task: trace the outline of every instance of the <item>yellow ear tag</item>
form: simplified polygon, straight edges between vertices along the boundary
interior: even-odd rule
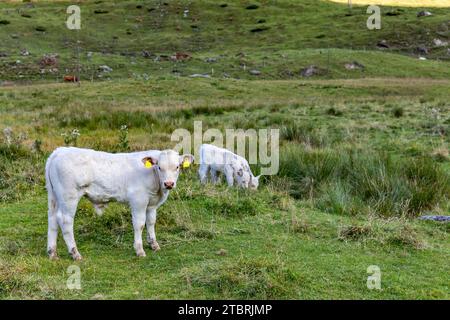
[[[145,167],[147,168],[151,168],[152,166],[152,164],[148,159],[145,163]]]
[[[189,167],[190,166],[190,162],[187,160],[185,160],[182,164],[182,166],[184,169]]]

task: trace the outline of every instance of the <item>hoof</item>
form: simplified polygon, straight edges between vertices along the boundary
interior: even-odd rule
[[[139,257],[146,257],[146,255],[144,251],[139,251],[141,252],[137,252],[136,255]]]
[[[82,259],[82,257],[76,248],[73,248],[70,253],[74,261],[81,261]]]
[[[58,260],[59,258],[56,252],[54,251],[49,251],[48,254],[50,260]]]

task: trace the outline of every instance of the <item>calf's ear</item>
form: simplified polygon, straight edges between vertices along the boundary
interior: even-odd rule
[[[155,158],[151,157],[146,157],[141,160],[145,167],[147,168],[151,168],[152,166],[157,164],[158,162],[159,161]]]
[[[193,155],[189,154],[185,154],[181,156],[180,157],[180,164],[182,167],[183,168],[187,168],[192,164],[194,163],[194,159],[195,159]]]

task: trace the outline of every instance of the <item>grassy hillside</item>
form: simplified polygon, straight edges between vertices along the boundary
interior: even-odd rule
[[[42,1],[33,4],[16,2],[0,3],[0,35],[4,57],[0,57],[0,79],[22,81],[27,79],[61,81],[63,76],[76,73],[79,58],[82,80],[153,77],[170,74],[185,76],[198,73],[218,77],[277,79],[301,78],[301,69],[313,64],[323,70],[316,76],[333,78],[371,76],[385,76],[448,77],[450,67],[447,62],[417,61],[418,56],[448,61],[447,47],[434,45],[434,40],[448,41],[450,12],[445,8],[430,8],[434,16],[417,18],[418,8],[383,7],[382,30],[369,31],[366,26],[366,7],[355,6],[350,12],[346,5],[325,1],[225,1],[221,4],[214,1],[167,1],[122,1],[81,1],[82,29],[78,32],[65,29],[67,2]],[[344,65],[355,60],[367,66],[364,73],[346,69]],[[39,64],[44,54],[59,54],[56,64],[45,65]],[[190,53],[193,59],[173,61],[169,58],[177,52]],[[100,65],[106,65],[114,69],[110,73],[99,70]],[[383,39],[390,48],[381,49],[376,46]],[[384,56],[385,51],[406,56]],[[256,76],[248,72],[255,69],[262,73]],[[20,55],[25,48],[30,55]]]
[[[419,215],[450,215],[450,111],[449,102],[450,72],[447,47],[436,47],[432,40],[448,41],[450,14],[447,8],[383,7],[383,28],[378,31],[367,31],[365,6],[354,6],[351,12],[345,4],[317,0],[245,1],[146,1],[80,1],[83,28],[79,33],[64,29],[66,1],[0,2],[0,234],[0,299],[163,299],[168,298],[213,299],[449,299],[448,262],[450,224],[418,220]],[[204,128],[280,129],[280,170],[277,176],[265,176],[256,192],[199,184],[195,165],[181,174],[178,186],[158,212],[156,231],[161,250],[154,254],[147,246],[147,258],[134,257],[130,209],[114,202],[101,217],[95,215],[91,204],[82,199],[75,220],[75,236],[83,261],[74,263],[81,269],[81,290],[67,290],[68,267],[74,264],[66,252],[61,234],[58,240],[59,261],[49,261],[46,254],[47,197],[44,185],[44,164],[50,152],[60,145],[71,145],[113,152],[171,148],[170,134],[177,128],[193,129],[193,122],[201,120]],[[366,285],[369,265],[381,267],[381,290],[369,290]],[[76,73],[78,51],[81,65],[82,84],[61,83],[63,76]],[[176,53],[190,53],[190,60],[170,58]],[[418,10],[432,10],[431,17],[417,18]],[[306,78],[304,69],[313,65],[316,74]],[[58,54],[56,60],[50,57],[45,65],[41,60],[44,54]],[[191,74],[208,74],[209,78],[191,78]],[[418,46],[428,48],[428,55],[416,51]],[[102,64],[114,69],[110,72],[99,69]],[[389,48],[376,47],[384,39]],[[346,68],[352,62],[357,69]]]

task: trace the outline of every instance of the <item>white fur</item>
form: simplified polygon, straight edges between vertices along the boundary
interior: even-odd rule
[[[245,188],[257,189],[259,184],[259,176],[255,177],[252,172],[246,159],[226,149],[217,147],[209,144],[202,144],[199,149],[200,161],[199,175],[201,183],[205,183],[209,172],[213,183],[219,182],[219,172],[225,175],[227,182],[230,187],[236,182],[237,186]]]
[[[86,149],[61,147],[57,149],[51,154],[46,163],[46,186],[48,193],[48,244],[47,249],[51,258],[56,257],[56,242],[59,225],[68,249],[73,258],[77,260],[81,258],[76,246],[73,231],[74,218],[79,200],[85,195],[94,205],[95,209],[99,214],[107,203],[113,200],[130,204],[134,231],[134,247],[138,256],[145,256],[142,243],[142,230],[147,223],[147,239],[153,250],[159,249],[155,234],[156,209],[165,202],[169,194],[169,190],[165,184],[172,184],[175,188],[181,163],[186,159],[193,162],[193,156],[189,155],[180,156],[177,152],[170,150],[161,151],[153,150],[141,152],[113,154]],[[151,158],[154,164],[151,168],[146,168],[144,163],[146,158]]]

